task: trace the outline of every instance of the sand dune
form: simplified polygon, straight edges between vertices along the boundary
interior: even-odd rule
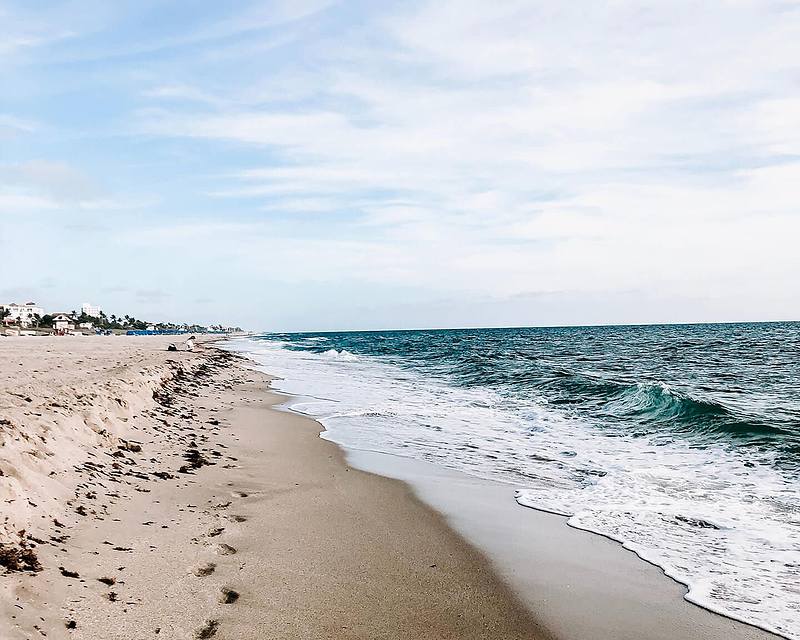
[[[154,346],[166,346],[167,339],[98,338],[21,338],[0,340],[0,457],[2,515],[0,538],[7,543],[21,530],[37,537],[50,532],[54,519],[68,520],[72,517],[66,509],[76,498],[76,486],[80,477],[72,473],[76,465],[96,463],[116,451],[134,447],[141,436],[137,422],[142,410],[153,404],[153,392],[174,374],[173,357],[153,358]]]

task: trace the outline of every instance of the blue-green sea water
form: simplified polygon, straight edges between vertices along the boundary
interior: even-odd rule
[[[568,524],[612,537],[689,587],[687,599],[707,608],[793,638],[800,638],[800,324],[794,323],[397,331],[264,335],[238,344],[268,371],[283,377],[275,386],[298,397],[292,408],[318,418],[326,427],[326,437],[344,445],[423,459],[476,475],[507,482],[520,504],[569,516]]]

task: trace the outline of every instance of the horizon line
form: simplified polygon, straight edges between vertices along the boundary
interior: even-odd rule
[[[647,327],[680,326],[729,325],[764,324],[777,324],[800,323],[800,319],[784,320],[757,320],[658,322],[622,323],[572,324],[548,325],[508,325],[484,326],[432,327],[396,328],[366,329],[343,329],[266,331],[244,331],[260,335],[273,334],[367,333],[390,332],[439,331],[494,330],[530,329],[573,329],[586,328]]]

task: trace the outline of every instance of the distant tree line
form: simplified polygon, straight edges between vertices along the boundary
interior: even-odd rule
[[[199,333],[204,333],[210,331],[242,331],[241,327],[226,327],[220,324],[207,327],[199,324],[177,323],[152,323],[137,319],[131,315],[118,316],[114,314],[108,315],[101,311],[99,316],[91,316],[83,312],[79,314],[73,310],[70,315],[77,324],[91,323],[94,328],[104,330],[146,330],[152,326],[154,330],[162,331],[169,330],[178,330]],[[36,328],[52,328],[54,324],[54,316],[50,314],[41,315],[35,314],[32,323]],[[0,313],[0,322],[9,313],[4,308]]]
[[[96,328],[107,330],[120,330],[129,329],[146,330],[150,323],[143,320],[139,320],[130,315],[118,316],[114,314],[108,316],[102,310],[99,316],[91,316],[82,311],[79,315],[76,311],[72,311],[72,315],[78,324],[87,323],[91,323]]]

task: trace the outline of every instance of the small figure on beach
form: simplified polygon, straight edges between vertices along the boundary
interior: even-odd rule
[[[196,339],[194,335],[193,335],[183,342],[184,349],[179,349],[175,343],[170,343],[167,348],[168,351],[179,351],[177,350],[193,351]]]

